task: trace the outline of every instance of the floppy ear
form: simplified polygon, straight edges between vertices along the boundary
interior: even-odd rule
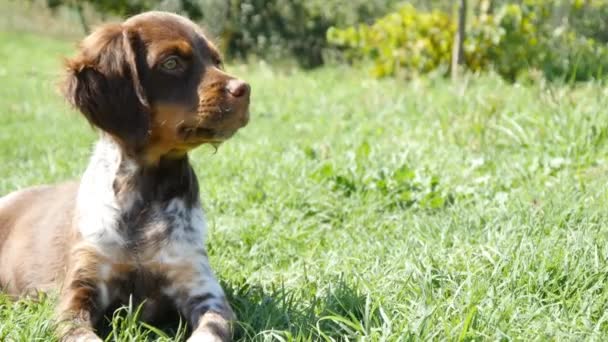
[[[109,24],[101,27],[84,39],[80,46],[80,53],[74,58],[66,61],[67,75],[63,93],[70,103],[79,109],[91,124],[116,137],[126,144],[137,149],[143,145],[147,139],[150,122],[150,111],[144,90],[140,82],[137,67],[137,58],[134,46],[136,42],[136,36],[129,32],[119,24]]]

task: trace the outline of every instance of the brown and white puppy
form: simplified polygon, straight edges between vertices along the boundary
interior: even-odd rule
[[[100,341],[94,330],[105,313],[119,305],[129,303],[143,303],[142,319],[154,323],[178,314],[187,319],[193,331],[190,341],[223,341],[231,339],[230,323],[233,313],[209,265],[204,243],[206,224],[200,201],[197,178],[188,160],[187,152],[204,143],[219,144],[247,124],[250,89],[248,84],[225,73],[218,52],[197,26],[187,19],[171,13],[149,12],[132,17],[122,23],[102,26],[82,41],[78,56],[67,61],[66,97],[100,132],[100,137],[85,173],[79,182],[25,189],[0,198],[0,287],[9,294],[17,296],[36,291],[58,288],[60,295],[57,311],[62,339],[69,341]]]

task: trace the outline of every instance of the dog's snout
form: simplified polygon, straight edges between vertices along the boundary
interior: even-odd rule
[[[226,85],[226,87],[227,91],[233,96],[237,98],[243,97],[247,97],[249,95],[250,91],[250,85],[247,83],[241,80],[237,79],[230,79]]]

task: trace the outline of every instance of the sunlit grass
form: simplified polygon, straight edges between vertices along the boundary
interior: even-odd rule
[[[270,65],[231,66],[228,70],[250,81],[253,87],[251,123],[216,152],[203,146],[191,156],[200,179],[203,204],[209,216],[210,234],[208,246],[211,262],[228,293],[239,319],[237,337],[242,340],[345,340],[390,341],[414,339],[483,340],[511,339],[602,340],[607,334],[608,177],[608,91],[602,84],[586,84],[569,87],[555,84],[511,85],[493,77],[470,77],[462,85],[434,79],[408,81],[372,80],[362,71],[336,67],[310,72],[276,70]],[[25,34],[0,33],[0,195],[22,187],[78,177],[83,172],[95,135],[78,113],[71,111],[54,89],[61,70],[60,55],[71,54],[73,44]],[[52,300],[11,302],[0,297],[0,341],[48,341],[52,337]],[[110,340],[167,339],[133,320],[134,308],[130,316],[118,315],[112,322]]]

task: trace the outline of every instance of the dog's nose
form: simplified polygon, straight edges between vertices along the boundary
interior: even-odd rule
[[[238,98],[241,97],[245,97],[249,95],[250,91],[250,85],[247,83],[241,80],[237,79],[233,79],[229,80],[226,86],[227,91],[233,96]]]

